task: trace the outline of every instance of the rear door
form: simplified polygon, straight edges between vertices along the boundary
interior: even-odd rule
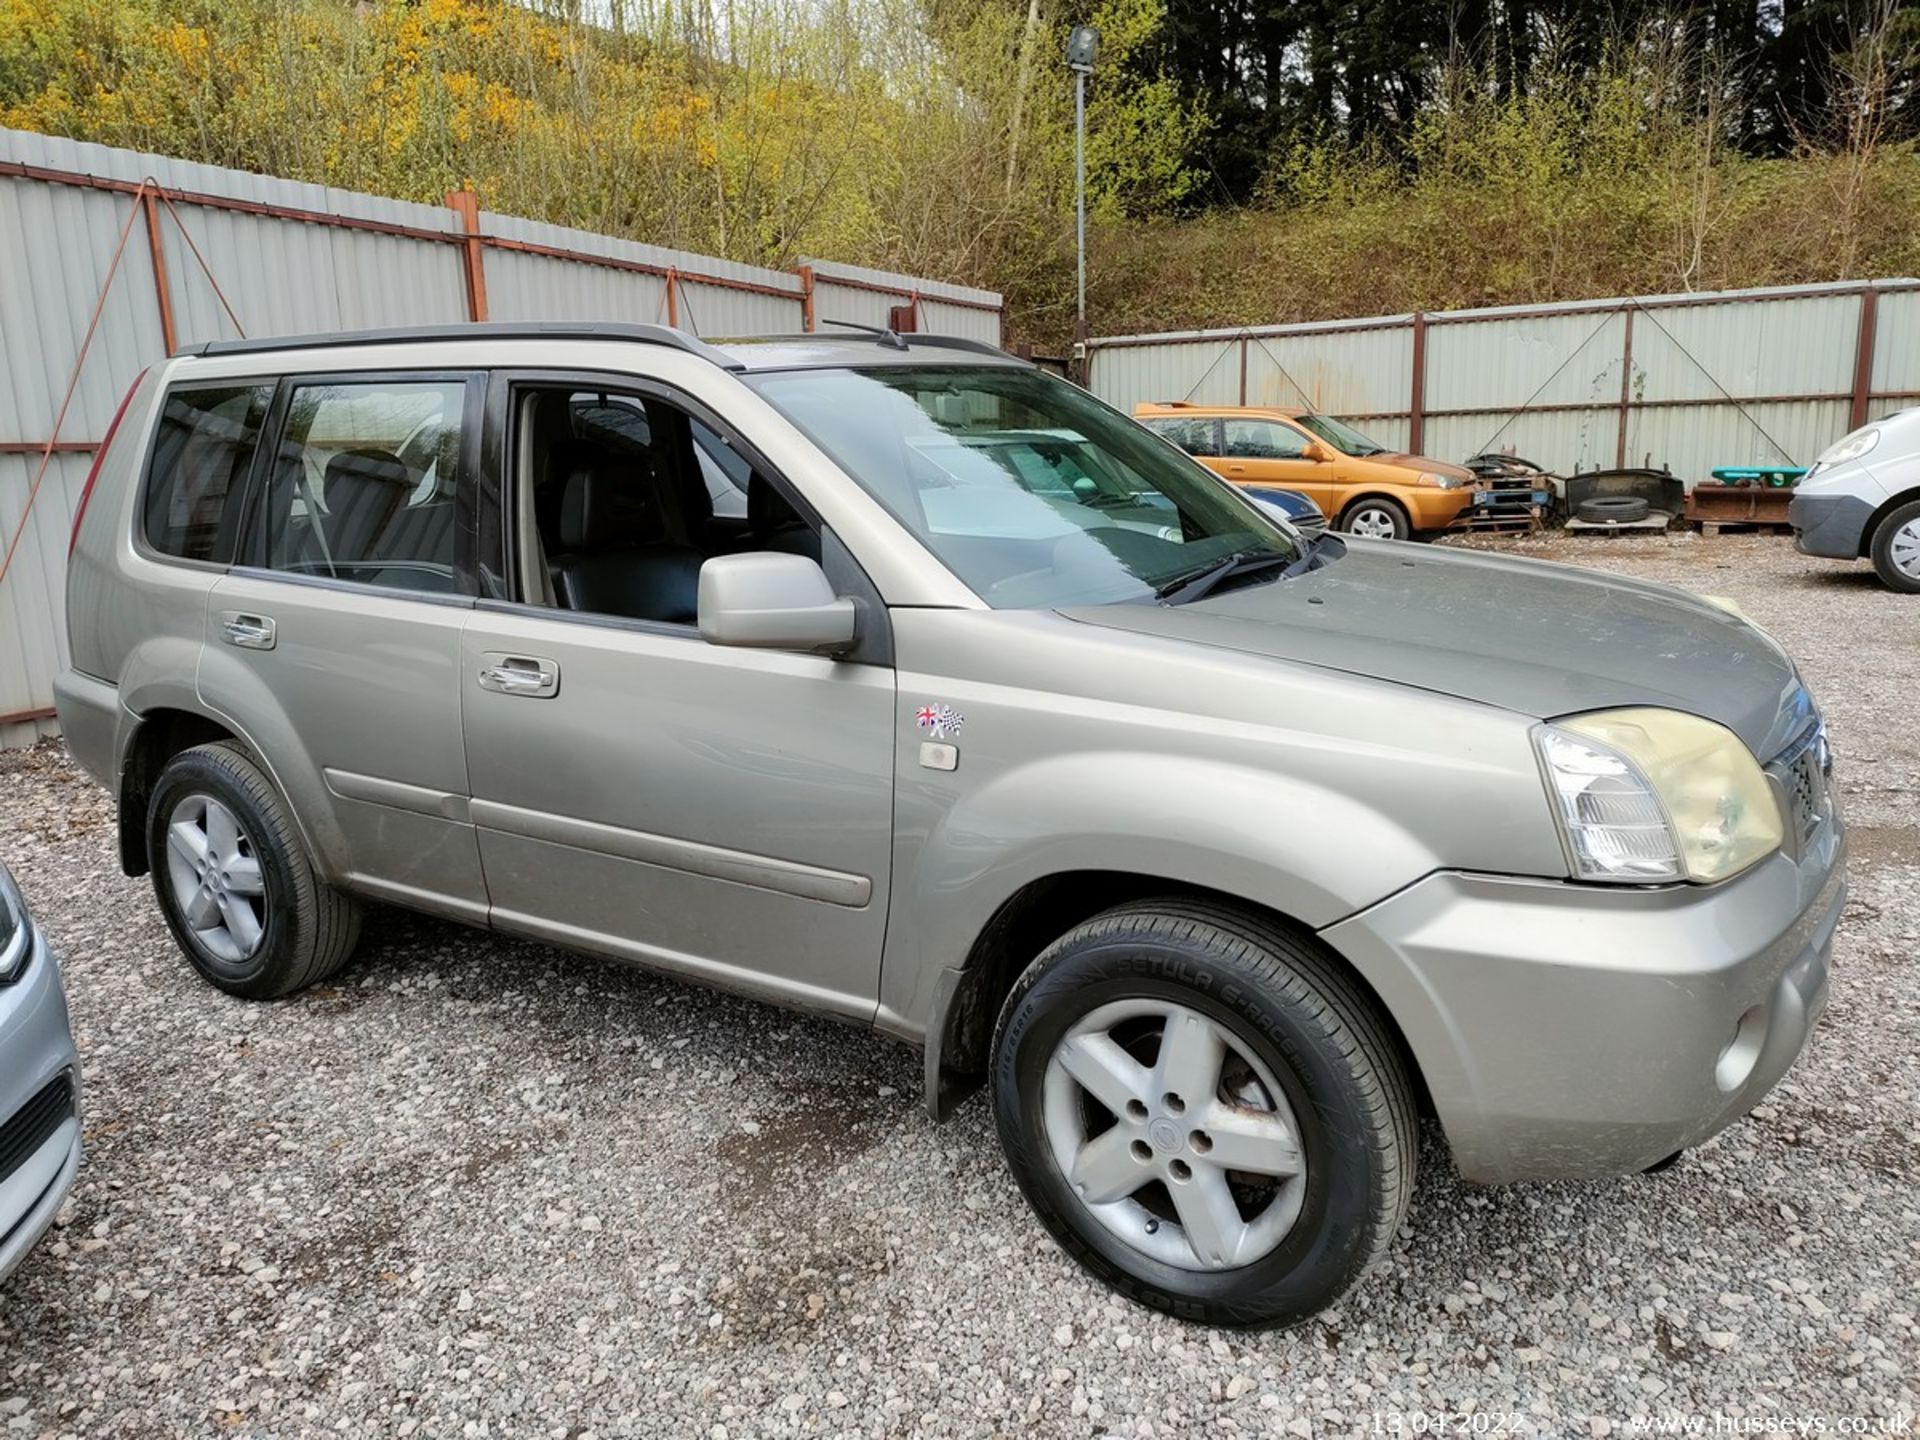
[[[471,824],[460,718],[460,640],[474,597],[472,483],[484,391],[469,373],[310,375],[280,382],[234,566],[213,588],[199,683],[203,700],[253,738],[287,790],[312,797],[302,814],[321,850],[339,858],[346,884],[363,893],[473,921],[485,919],[485,893]]]
[[[479,600],[466,629],[460,682],[474,819],[496,928],[615,955],[811,1008],[869,1020],[875,1011],[890,878],[896,682],[890,662],[848,663],[813,655],[716,647],[701,639],[683,593],[687,560],[756,547],[822,555],[831,578],[838,544],[796,507],[797,497],[719,419],[676,391],[628,377],[496,375],[488,444],[507,480],[497,551],[502,574],[520,570],[503,598]],[[573,416],[571,431],[539,430],[569,410],[554,399],[589,389],[615,410],[644,415],[645,454],[622,451]],[[778,488],[780,504],[761,495],[752,516],[720,514],[700,448],[718,446],[749,489]]]

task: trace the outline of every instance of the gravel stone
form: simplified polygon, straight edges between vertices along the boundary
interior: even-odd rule
[[[1430,1132],[1409,1223],[1386,1264],[1336,1309],[1286,1334],[1218,1334],[1124,1305],[1050,1245],[1004,1172],[986,1105],[975,1099],[937,1128],[919,1107],[919,1056],[882,1038],[586,958],[386,910],[370,914],[359,958],[329,984],[271,1005],[233,1001],[199,982],[173,947],[145,882],[119,875],[111,804],[52,744],[0,755],[0,846],[62,956],[85,1073],[88,1158],[65,1216],[0,1295],[0,1418],[26,1437],[273,1436],[952,1436],[1371,1435],[1397,1415],[1503,1415],[1505,1434],[1624,1436],[1639,1416],[1910,1417],[1920,1408],[1920,962],[1920,711],[1920,602],[1881,590],[1863,567],[1802,559],[1777,537],[1543,538],[1500,547],[1730,596],[1795,654],[1829,718],[1852,835],[1853,895],[1839,934],[1831,1005],[1808,1054],[1762,1108],[1661,1175],[1492,1191],[1462,1185]]]

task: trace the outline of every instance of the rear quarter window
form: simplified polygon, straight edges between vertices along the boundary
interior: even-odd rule
[[[1214,438],[1215,423],[1212,419],[1184,417],[1152,418],[1142,422],[1151,430],[1160,435],[1191,455],[1213,457],[1219,451]]]
[[[271,384],[182,387],[167,391],[149,462],[143,506],[143,525],[146,542],[159,554],[187,560],[227,563],[233,558],[242,496],[272,393]]]

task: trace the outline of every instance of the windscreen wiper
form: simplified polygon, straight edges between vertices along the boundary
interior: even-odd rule
[[[1278,567],[1289,567],[1306,557],[1266,551],[1256,552],[1241,551],[1231,554],[1196,572],[1168,582],[1156,590],[1156,598],[1165,605],[1179,605],[1200,599],[1229,578],[1257,573]]]

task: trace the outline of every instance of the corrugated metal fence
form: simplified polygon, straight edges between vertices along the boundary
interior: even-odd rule
[[[0,548],[19,528],[34,477],[53,442],[44,481],[0,590],[0,744],[24,743],[52,730],[52,686],[64,645],[64,571],[71,517],[96,447],[121,397],[140,370],[182,346],[244,331],[252,336],[475,320],[587,319],[665,322],[707,336],[812,330],[840,321],[958,334],[999,343],[1002,297],[992,292],[814,260],[782,272],[481,211],[471,191],[450,193],[445,207],[415,204],[16,131],[0,130]],[[98,323],[64,421],[55,421],[98,302]]]
[[[1630,465],[1667,466],[1690,486],[1721,465],[1806,463],[1849,429],[1920,398],[1920,281],[1903,279],[1404,315],[1258,328],[1104,338],[1089,341],[1089,384],[1098,396],[1124,409],[1146,400],[1310,407],[1354,422],[1386,446],[1458,461],[1493,448],[1517,453],[1560,473]]]

